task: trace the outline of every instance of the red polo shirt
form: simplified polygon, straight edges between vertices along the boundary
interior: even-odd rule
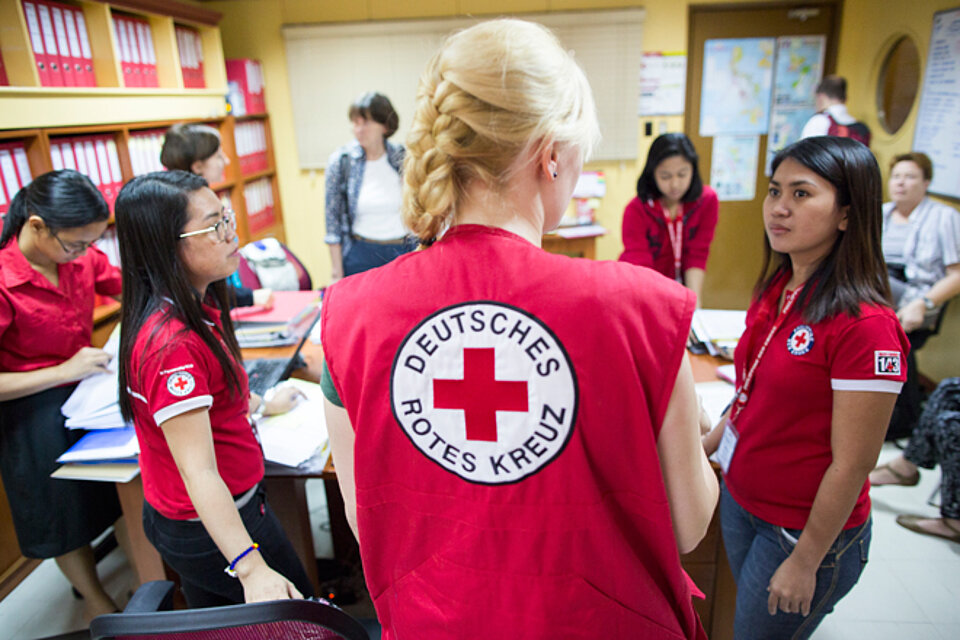
[[[55,286],[31,266],[20,250],[15,237],[0,252],[0,345],[0,371],[15,372],[29,371],[57,365],[67,360],[83,347],[89,346],[93,327],[94,294],[114,296],[121,292],[121,277],[119,269],[110,264],[105,254],[95,247],[91,247],[75,260],[58,265],[59,285]]]
[[[131,358],[131,371],[135,373],[127,388],[133,400],[134,423],[141,450],[139,459],[146,500],[165,517],[182,520],[198,517],[160,426],[169,419],[198,408],[208,409],[218,470],[230,492],[236,496],[248,490],[263,478],[264,470],[262,451],[247,415],[249,392],[247,376],[242,367],[236,366],[242,388],[237,395],[230,392],[227,376],[211,350],[196,333],[187,329],[180,319],[166,317],[166,309],[153,314],[145,323],[137,337]],[[218,310],[205,306],[214,335],[220,335]]]

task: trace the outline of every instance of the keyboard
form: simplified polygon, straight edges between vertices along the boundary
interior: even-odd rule
[[[250,391],[254,392],[262,397],[266,391],[281,381],[281,377],[286,367],[290,360],[289,358],[281,358],[271,359],[263,358],[244,361],[244,367],[248,375]]]

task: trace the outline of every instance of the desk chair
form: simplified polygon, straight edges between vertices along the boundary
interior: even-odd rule
[[[285,600],[200,609],[171,611],[173,583],[166,581],[154,581],[143,584],[136,592],[123,613],[103,615],[96,618],[91,623],[90,634],[91,640],[259,640],[265,638],[309,638],[313,640],[370,640],[360,623],[341,610],[319,601],[299,600]]]

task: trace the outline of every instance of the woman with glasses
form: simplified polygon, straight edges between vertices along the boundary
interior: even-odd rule
[[[60,408],[82,378],[107,371],[109,354],[90,346],[93,320],[94,294],[118,296],[121,289],[120,273],[93,244],[108,226],[108,205],[89,179],[76,171],[64,170],[43,174],[16,194],[6,215],[0,240],[0,467],[22,555],[32,558],[54,558],[67,579],[83,597],[87,618],[117,610],[98,578],[90,542],[117,520],[119,538],[124,534],[116,490],[107,483],[53,480],[49,476],[57,467],[56,459],[83,435],[82,430],[66,430]]]
[[[229,159],[222,147],[220,135],[216,128],[207,125],[181,123],[170,126],[165,135],[160,159],[165,169],[187,171],[203,177],[210,186],[223,182],[226,168],[229,164]],[[240,285],[239,276],[234,275],[235,280],[229,287],[235,298],[235,306],[245,307],[255,305],[272,306],[273,301],[272,290],[264,288],[254,290]]]
[[[281,413],[294,406],[296,392],[287,388],[267,402],[251,393],[230,319],[225,278],[236,270],[239,259],[234,220],[202,177],[181,171],[151,173],[134,179],[122,189],[115,207],[125,290],[119,360],[120,407],[125,419],[133,421],[141,448],[140,463],[145,499],[143,517],[145,533],[167,563],[180,575],[184,595],[191,608],[296,597],[313,592],[310,582],[280,524],[265,501],[263,457],[251,415]]]

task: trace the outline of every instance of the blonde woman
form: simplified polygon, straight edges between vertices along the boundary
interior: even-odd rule
[[[404,171],[404,212],[407,225],[428,248],[401,257],[385,267],[347,279],[328,289],[323,320],[328,427],[348,518],[359,538],[366,578],[386,638],[706,637],[691,603],[691,590],[677,553],[693,550],[705,532],[717,499],[717,482],[698,443],[698,408],[684,346],[696,298],[681,285],[628,264],[578,260],[546,253],[540,247],[542,234],[557,226],[598,130],[592,94],[582,71],[546,28],[516,19],[485,22],[450,37],[430,62],[421,80]]]

